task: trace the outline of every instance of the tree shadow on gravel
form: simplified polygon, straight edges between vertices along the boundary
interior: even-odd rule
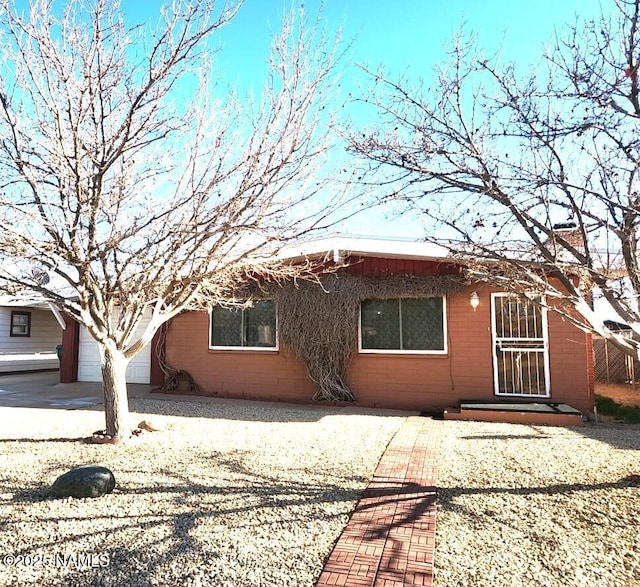
[[[598,423],[600,424],[588,424],[584,426],[570,429],[588,438],[608,444],[614,448],[626,450],[640,450],[640,424]]]
[[[342,476],[329,483],[296,481],[254,471],[243,463],[244,453],[211,456],[219,469],[217,477],[209,483],[165,470],[146,477],[142,486],[120,482],[108,499],[114,500],[114,512],[86,515],[96,501],[90,498],[69,500],[69,507],[52,513],[46,509],[34,514],[30,504],[49,499],[48,486],[14,492],[14,500],[25,505],[27,509],[13,511],[11,517],[4,520],[4,531],[10,533],[19,527],[31,526],[35,529],[46,524],[61,524],[68,528],[77,522],[77,528],[65,536],[60,534],[55,541],[34,539],[29,547],[11,554],[27,555],[46,550],[81,550],[87,539],[92,543],[103,541],[106,552],[110,553],[110,570],[120,560],[140,559],[141,571],[137,584],[152,584],[143,578],[153,574],[155,569],[171,564],[185,553],[202,558],[214,556],[210,551],[204,551],[192,532],[202,521],[232,519],[236,528],[265,527],[265,522],[256,519],[256,513],[265,510],[282,510],[282,515],[272,521],[276,535],[280,525],[306,524],[314,520],[328,520],[348,515],[350,508],[334,508],[336,504],[357,502],[363,491],[349,486],[364,481],[362,477]],[[140,496],[140,511],[134,514],[123,512],[117,502],[119,495]],[[120,534],[131,531],[141,536],[141,547],[130,549],[118,544]],[[145,510],[145,496],[151,496],[153,503],[168,502],[166,508]],[[159,525],[164,526],[170,536],[152,537]],[[84,573],[77,584],[99,585]],[[101,525],[88,529],[92,520],[112,522],[104,529]],[[171,478],[171,483],[158,482],[153,477]],[[123,584],[130,584],[122,576]]]
[[[357,519],[360,515],[370,520],[369,527],[364,533],[364,541],[382,538],[393,540],[393,529],[410,528],[415,522],[435,513],[436,487],[413,483],[377,481],[375,488],[368,488],[364,491],[345,490],[337,485],[322,485],[299,483],[279,483],[270,475],[252,473],[255,485],[251,489],[251,495],[260,497],[260,503],[248,507],[228,508],[222,512],[213,512],[202,509],[196,512],[189,512],[177,515],[173,520],[173,535],[174,545],[169,552],[156,558],[155,567],[161,567],[188,550],[191,556],[211,557],[212,553],[203,551],[198,541],[192,537],[191,532],[202,518],[213,516],[234,515],[241,513],[249,513],[265,508],[284,508],[297,505],[336,503],[339,492],[339,501],[360,501],[350,517]],[[248,492],[245,486],[208,487],[191,485],[188,497],[210,493],[229,497]],[[272,524],[292,524],[309,522],[309,515],[283,517]],[[187,495],[185,491],[176,491],[177,486],[163,486],[159,491],[175,492],[179,498]],[[386,513],[391,505],[402,511],[389,522]],[[235,527],[265,527],[263,522],[249,521]],[[322,513],[316,512],[316,516],[326,518],[345,515],[341,513]],[[244,466],[236,464],[233,468],[234,472],[249,472]],[[379,517],[374,515],[371,520],[371,510],[379,509]]]
[[[530,496],[546,496],[553,498],[560,496],[570,496],[574,494],[583,494],[593,492],[626,489],[633,490],[635,484],[634,477],[630,475],[615,482],[591,483],[566,483],[529,487],[466,487],[438,488],[437,495],[438,512],[450,512],[466,517],[474,523],[481,517],[495,519],[500,518],[501,514],[490,507],[484,512],[468,507],[464,504],[456,501],[460,498],[469,496],[478,498],[504,495],[525,497]]]
[[[457,497],[471,495],[475,496],[498,495],[504,494],[521,496],[538,495],[547,495],[551,496],[574,493],[616,489],[631,487],[631,483],[630,479],[624,478],[616,482],[607,482],[591,484],[584,483],[551,484],[553,485],[530,487],[482,487],[468,488],[464,487],[446,488],[438,488],[438,501],[443,507],[451,503]]]
[[[538,440],[551,438],[551,436],[542,434],[543,435],[537,434],[479,434],[475,435],[462,436],[456,437],[460,440]]]

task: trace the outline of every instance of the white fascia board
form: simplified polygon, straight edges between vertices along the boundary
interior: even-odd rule
[[[301,243],[287,247],[281,250],[278,256],[283,259],[293,259],[313,257],[342,258],[348,256],[377,256],[389,258],[397,258],[419,260],[453,260],[447,249],[433,243],[396,239],[387,239],[363,237],[350,237],[340,236]]]
[[[43,309],[47,309],[47,300],[43,297],[35,294],[32,296],[0,296],[0,306],[9,307],[26,307]]]
[[[66,330],[66,322],[60,311],[53,303],[49,302],[48,301],[48,306],[51,312],[52,312],[58,323],[61,326],[62,330]]]

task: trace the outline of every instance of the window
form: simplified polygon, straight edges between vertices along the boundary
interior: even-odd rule
[[[361,303],[360,340],[360,350],[371,352],[441,353],[446,353],[445,316],[445,301],[443,297],[431,298],[380,300],[371,300]]]
[[[15,337],[30,337],[31,325],[31,313],[29,312],[11,311],[10,336]]]
[[[217,306],[212,309],[210,316],[211,323],[210,334],[210,348],[277,349],[276,321],[275,304],[270,300],[257,301],[253,306],[244,308],[226,308]]]

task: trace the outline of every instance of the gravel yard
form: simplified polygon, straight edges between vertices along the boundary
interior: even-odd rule
[[[640,585],[640,488],[630,486],[626,478],[632,472],[640,470],[640,427],[628,425],[590,425],[579,428],[567,428],[464,422],[445,422],[439,464],[438,509],[435,564],[436,568],[435,587],[529,586],[534,587],[628,587]]]
[[[0,585],[189,586],[241,587],[313,586],[333,545],[373,473],[384,448],[405,419],[346,410],[264,406],[247,403],[209,403],[143,399],[131,401],[134,424],[146,417],[167,423],[164,432],[145,433],[130,444],[116,447],[83,443],[80,439],[103,427],[104,417],[100,410],[72,411],[0,407],[0,553],[15,557],[0,561]],[[110,468],[118,481],[114,492],[98,499],[48,499],[47,489],[60,474],[79,464],[99,464]]]
[[[249,587],[313,586],[330,551],[373,472],[384,449],[404,419],[354,410],[302,408],[244,403],[211,403],[147,399],[131,401],[134,424],[145,418],[166,423],[163,432],[144,433],[130,444],[117,447],[82,443],[81,438],[104,426],[101,410],[51,410],[28,408],[0,408],[0,553],[15,556],[0,562],[0,585],[180,586]],[[470,422],[433,422],[443,430],[439,467],[435,587],[588,587],[640,586],[640,489],[630,485],[626,476],[640,469],[640,426],[605,424],[574,429]],[[46,492],[55,478],[77,464],[104,464],[114,471],[118,485],[113,493],[98,499],[49,499]]]

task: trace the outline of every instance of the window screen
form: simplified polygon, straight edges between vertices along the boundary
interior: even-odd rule
[[[444,302],[442,297],[430,298],[383,300],[371,300],[363,302],[361,306],[361,348],[372,350],[419,351],[445,351],[444,314]]]
[[[276,347],[276,326],[275,303],[270,300],[262,300],[247,308],[225,308],[217,306],[212,309],[211,316],[211,347],[270,348]]]

